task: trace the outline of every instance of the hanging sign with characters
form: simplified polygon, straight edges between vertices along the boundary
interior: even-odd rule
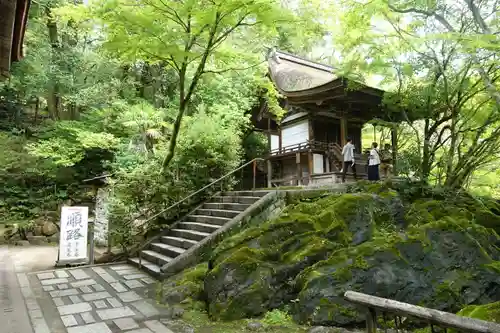
[[[59,257],[59,262],[79,262],[86,261],[88,258],[87,248],[88,216],[88,207],[62,207],[61,215],[60,230]]]

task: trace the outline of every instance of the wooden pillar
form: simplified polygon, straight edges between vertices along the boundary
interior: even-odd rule
[[[270,122],[270,118],[268,118],[267,134],[268,138],[268,149],[270,153],[271,151],[272,146],[271,141],[271,137]]]
[[[311,150],[309,150],[308,155],[308,172],[309,170],[308,179],[308,184],[309,186],[312,182],[313,166],[313,154]]]
[[[330,163],[331,163],[329,158],[328,155],[326,155],[324,156],[325,160],[325,172],[328,173],[330,172],[330,166],[331,168]]]
[[[279,150],[281,154],[282,146],[282,132],[281,127],[278,127],[279,141]]]
[[[301,185],[302,183],[302,177],[301,162],[301,158],[300,153],[296,153],[296,162],[297,182],[297,186]]]
[[[341,145],[342,147],[346,144],[348,132],[347,129],[347,119],[345,115],[342,115],[342,117],[340,120],[340,127]]]
[[[309,134],[309,138],[307,138],[311,141],[313,141],[315,140],[314,133],[313,123],[313,119],[310,115],[308,119],[308,124],[309,128],[308,130]]]
[[[392,148],[393,168],[393,175],[396,176],[398,175],[397,168],[397,156],[398,146],[397,129],[397,125],[393,125],[391,128],[391,140]]]
[[[374,309],[370,308],[369,308],[366,315],[366,332],[369,333],[375,333],[377,332],[377,328],[376,313]]]
[[[272,177],[272,164],[270,160],[268,158],[267,163],[267,187],[270,188],[272,187],[272,181],[271,183]]]

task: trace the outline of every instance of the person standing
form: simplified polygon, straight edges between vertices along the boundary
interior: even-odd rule
[[[354,156],[354,151],[355,147],[352,143],[352,139],[348,137],[347,142],[344,146],[342,150],[343,160],[342,181],[344,183],[346,182],[345,181],[347,170],[350,166],[353,172],[355,180],[357,180],[356,170]]]
[[[368,180],[371,181],[379,181],[380,179],[379,168],[381,161],[378,149],[377,150],[378,144],[375,142],[372,143],[372,148],[370,152],[368,164]]]
[[[392,154],[391,145],[389,144],[385,144],[384,148],[381,152],[381,169],[385,178],[387,178],[391,176],[393,169],[393,158]]]

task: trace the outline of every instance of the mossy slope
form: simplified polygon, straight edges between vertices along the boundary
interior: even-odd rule
[[[203,285],[203,296],[211,318],[228,320],[259,316],[272,309],[286,307],[290,309],[296,321],[316,325],[351,325],[362,321],[364,317],[341,297],[346,290],[353,290],[456,313],[466,304],[483,304],[500,300],[500,239],[495,231],[486,227],[499,227],[500,223],[496,202],[474,198],[465,193],[450,193],[425,187],[384,184],[359,184],[347,194],[329,196],[290,205],[279,218],[246,230],[224,241],[214,250]]]

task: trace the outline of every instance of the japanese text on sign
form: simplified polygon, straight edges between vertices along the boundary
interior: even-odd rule
[[[68,261],[86,259],[87,257],[87,241],[88,219],[88,207],[63,207],[61,213],[61,218],[59,260]]]

